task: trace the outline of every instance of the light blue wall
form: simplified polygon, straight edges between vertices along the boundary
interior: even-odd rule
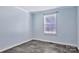
[[[32,27],[33,25],[33,33],[34,35],[33,36],[34,38],[46,40],[56,42],[60,42],[62,45],[62,43],[71,45],[76,46],[77,44],[77,8],[75,7],[60,7],[62,8],[53,9],[45,11],[37,12],[32,13],[32,16],[33,20],[32,18],[33,23]],[[56,35],[44,34],[43,29],[43,18],[44,14],[51,14],[57,11],[58,12],[57,15],[57,34]]]
[[[78,40],[77,38],[78,47],[79,49],[79,7],[77,7],[77,25],[78,23],[77,27],[78,27],[77,29],[78,33],[77,31],[77,36]]]
[[[0,7],[0,50],[6,48],[7,46],[7,48],[14,45],[19,43],[25,41],[29,40],[31,36],[31,29],[30,20],[31,22],[30,17],[30,15],[27,11],[27,13],[20,10],[14,7]]]

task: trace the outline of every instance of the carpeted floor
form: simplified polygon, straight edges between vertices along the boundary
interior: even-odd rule
[[[11,49],[7,50],[1,53],[77,53],[78,51],[79,50],[75,47],[63,45],[53,43],[40,41],[38,40],[32,40],[28,42],[21,45],[15,47]]]

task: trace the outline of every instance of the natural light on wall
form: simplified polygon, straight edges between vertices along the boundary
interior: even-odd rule
[[[56,34],[56,14],[47,14],[49,15],[44,15],[44,33],[49,34]]]

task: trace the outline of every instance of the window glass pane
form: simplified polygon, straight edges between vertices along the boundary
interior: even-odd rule
[[[48,23],[55,24],[56,22],[55,17],[49,16],[51,17],[47,17],[46,19],[46,23]]]
[[[51,14],[53,15],[48,15],[44,16],[44,31],[45,33],[49,33],[56,34],[56,14]]]
[[[55,31],[56,29],[56,25],[54,24],[45,24],[45,27],[46,31]]]

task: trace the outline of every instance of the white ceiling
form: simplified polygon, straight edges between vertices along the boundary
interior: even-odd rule
[[[61,6],[20,6],[17,8],[24,10],[26,10],[30,12],[34,12],[39,11],[51,9],[59,8]]]

